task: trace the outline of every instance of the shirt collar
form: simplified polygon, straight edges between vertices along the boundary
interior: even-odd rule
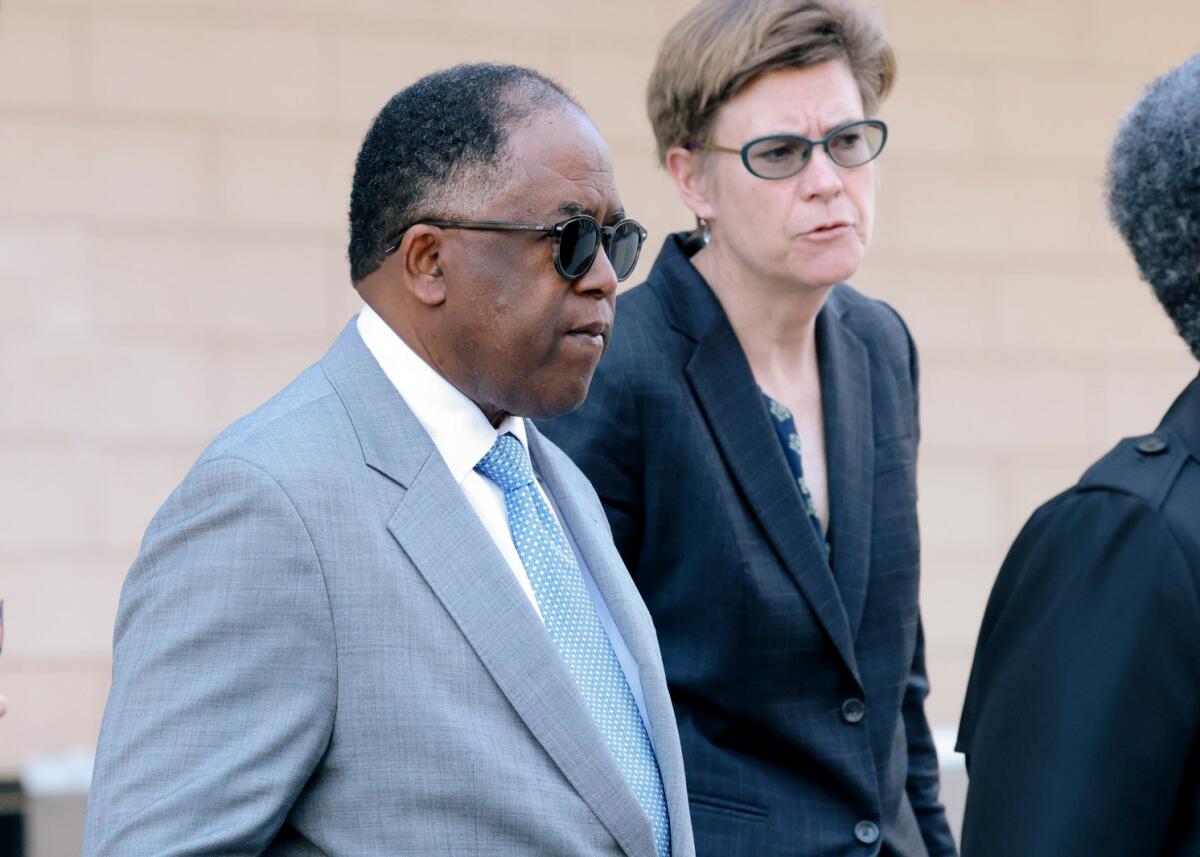
[[[494,428],[478,406],[428,364],[368,306],[364,306],[357,319],[357,327],[362,340],[430,437],[454,478],[460,485],[473,470],[475,465],[491,448],[500,434],[510,431],[528,450],[525,420],[509,415]]]

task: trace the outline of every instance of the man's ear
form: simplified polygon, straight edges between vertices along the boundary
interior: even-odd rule
[[[412,226],[405,234],[395,255],[403,266],[406,279],[413,294],[421,302],[429,306],[441,305],[446,299],[445,281],[440,264],[440,255],[444,233],[436,227],[426,224]]]
[[[678,192],[683,202],[696,217],[712,221],[717,215],[717,210],[710,197],[709,188],[711,177],[707,171],[707,159],[703,153],[680,147],[674,147],[667,151],[665,166],[675,183]]]

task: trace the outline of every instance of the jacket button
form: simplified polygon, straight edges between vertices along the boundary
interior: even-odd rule
[[[879,840],[880,834],[878,826],[873,822],[864,820],[857,823],[854,829],[855,838],[861,843],[865,845],[873,845]]]
[[[845,722],[852,724],[858,723],[864,719],[866,712],[866,705],[862,700],[855,698],[851,698],[844,701],[841,707],[841,714]]]
[[[1145,455],[1155,455],[1160,454],[1166,451],[1168,447],[1166,441],[1156,435],[1149,435],[1139,440],[1136,445],[1136,449],[1141,453]]]

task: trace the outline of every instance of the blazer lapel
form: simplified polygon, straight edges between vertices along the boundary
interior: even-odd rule
[[[686,368],[687,377],[705,414],[722,453],[747,501],[789,573],[806,597],[837,650],[857,677],[853,646],[847,615],[814,528],[809,524],[800,501],[799,494],[743,352],[724,314],[700,341]]]
[[[691,853],[683,844],[692,842],[684,768],[674,711],[667,689],[666,679],[652,619],[613,543],[599,503],[587,503],[578,488],[573,488],[546,448],[547,443],[530,421],[526,421],[530,450],[536,467],[574,539],[626,645],[637,662],[647,715],[650,721],[652,742],[658,762],[668,806],[674,850],[679,853]],[[643,812],[644,830],[649,846],[653,850],[653,832]]]
[[[617,842],[629,855],[653,855],[654,847],[650,826],[547,632],[496,547],[439,456],[434,455],[416,477],[387,527],[440,599],[520,717]]]
[[[627,855],[652,857],[655,848],[648,820],[625,780],[557,650],[509,568],[425,432],[352,327],[348,326],[321,365],[345,404],[363,448],[366,463],[405,488],[403,498],[386,526],[437,596],[524,723]]]
[[[869,357],[865,345],[843,325],[840,314],[841,303],[835,290],[818,317],[816,334],[824,414],[830,508],[830,541],[834,576],[847,617],[852,638],[857,639],[869,581],[870,546],[869,539],[873,523],[874,449]]]
[[[863,512],[864,497],[870,502],[869,487],[863,487],[862,473],[872,474],[868,370],[865,348],[841,324],[841,302],[836,288],[818,318],[817,331],[831,488],[831,551],[838,583],[827,562],[813,527],[809,526],[797,491],[742,348],[715,294],[689,261],[689,238],[669,235],[646,283],[660,300],[671,326],[697,343],[685,372],[727,464],[771,543],[853,675],[859,680],[850,620],[838,584],[856,600],[856,623],[860,621],[866,573],[862,558],[866,552],[866,530],[859,531],[859,520],[869,525],[869,507]],[[850,439],[838,437],[842,420],[855,431],[866,420],[867,431]],[[868,456],[852,463],[848,460],[862,451],[865,437]],[[838,474],[838,469],[850,462],[849,474]],[[839,388],[844,374],[849,383],[845,389]],[[843,563],[848,578],[842,583]]]

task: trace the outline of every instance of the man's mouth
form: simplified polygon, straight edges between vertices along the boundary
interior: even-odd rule
[[[592,343],[602,347],[609,333],[609,325],[601,321],[596,321],[587,324],[574,327],[567,332],[567,336]]]

